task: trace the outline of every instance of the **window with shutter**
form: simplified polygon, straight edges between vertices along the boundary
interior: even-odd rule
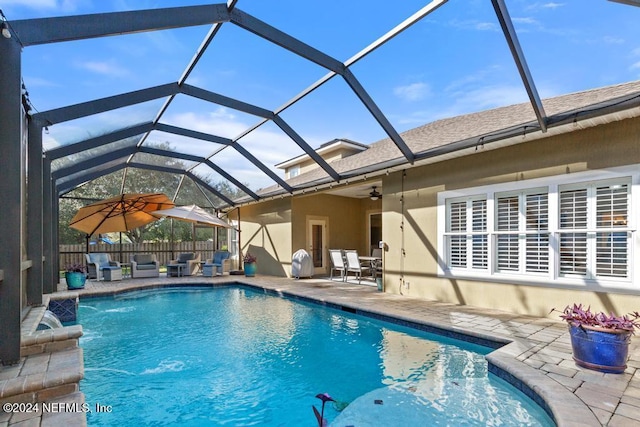
[[[628,278],[629,238],[628,227],[629,184],[619,181],[608,181],[584,184],[581,188],[569,187],[560,191],[560,221],[559,225],[560,255],[560,274],[568,277],[577,276],[586,278],[609,277]]]
[[[640,180],[640,173],[628,175],[612,175],[618,177],[579,182],[578,178],[595,174],[587,172],[569,177],[555,177],[532,180],[542,186],[518,189],[518,183],[498,184],[469,190],[472,195],[465,196],[463,190],[452,191],[454,198],[438,197],[445,219],[438,227],[444,247],[442,271],[467,274],[471,277],[501,277],[510,281],[517,276],[544,283],[551,281],[570,284],[585,284],[597,281],[598,286],[614,284],[633,286],[634,265],[640,265],[640,256],[632,250],[640,242],[634,227],[631,200],[635,182]]]
[[[534,190],[506,195],[497,195],[496,204],[496,255],[498,272],[537,273],[543,273],[549,270],[548,202],[548,196],[546,191]]]
[[[447,263],[450,268],[463,269],[488,269],[488,259],[487,218],[486,199],[479,199],[467,198],[463,200],[454,200],[447,203],[448,216],[446,241],[447,247]]]
[[[595,216],[597,233],[595,246],[596,266],[596,276],[623,277],[628,277],[628,232],[619,230],[627,228],[628,218],[628,184],[614,184],[596,187],[595,194],[596,201]]]

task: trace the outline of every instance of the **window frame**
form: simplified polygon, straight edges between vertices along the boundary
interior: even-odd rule
[[[636,275],[636,265],[640,265],[640,237],[636,227],[640,211],[640,165],[631,165],[604,170],[580,172],[570,174],[531,179],[441,192],[437,194],[438,273],[438,277],[475,279],[484,281],[503,282],[561,287],[578,287],[599,290],[603,288],[609,290],[619,289],[623,291],[634,290],[640,292],[640,286],[633,286]],[[560,228],[560,192],[568,188],[576,188],[592,185],[594,189],[608,181],[628,184],[627,215],[627,228],[620,228],[620,232],[627,232],[627,248],[626,259],[628,276],[623,278],[603,276],[590,277],[565,275],[560,274],[559,238],[561,233],[566,231]],[[521,262],[519,271],[509,271],[501,272],[497,270],[497,222],[498,197],[514,194],[520,194],[520,200],[526,199],[526,194],[535,194],[543,188],[547,189],[547,232],[549,236],[549,249],[548,272],[526,272],[526,261]],[[457,267],[449,268],[449,249],[447,241],[450,203],[457,201],[483,198],[487,199],[486,206],[487,216],[486,221],[489,238],[489,245],[488,249],[489,263],[488,269],[484,270]],[[526,235],[536,231],[523,229],[520,221],[519,234],[520,245],[526,245]],[[588,262],[588,268],[596,268],[596,256],[594,252]],[[596,213],[588,211],[589,221],[595,221]],[[526,210],[525,206],[520,206],[520,210]]]

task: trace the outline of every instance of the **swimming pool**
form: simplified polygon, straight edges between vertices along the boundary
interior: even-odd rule
[[[321,407],[317,394],[326,392],[339,402],[325,406],[325,417],[336,425],[373,425],[392,425],[402,418],[402,425],[554,425],[544,411],[515,389],[487,372],[484,356],[490,349],[437,336],[333,309],[264,294],[245,287],[230,286],[210,289],[174,289],[134,292],[115,298],[81,300],[79,317],[85,333],[80,343],[84,350],[85,376],[80,388],[93,412],[88,415],[88,425],[242,425],[317,426],[311,407]],[[93,410],[97,405],[109,409],[99,413]]]

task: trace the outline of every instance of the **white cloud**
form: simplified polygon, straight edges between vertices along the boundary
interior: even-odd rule
[[[415,83],[403,86],[396,87],[393,92],[396,96],[406,101],[415,101],[423,99],[430,95],[430,88],[427,84],[422,82],[417,82],[419,83]]]
[[[474,20],[458,21],[460,20],[453,20],[449,22],[450,26],[460,29],[467,30],[490,31],[499,31],[499,27],[495,23],[489,22],[481,22]]]
[[[623,38],[611,36],[605,36],[603,39],[604,43],[607,44],[624,44],[625,40]]]
[[[24,80],[27,87],[27,89],[34,87],[53,87],[60,86],[59,84],[47,79],[42,78],[38,77],[34,77],[24,76]]]
[[[554,10],[559,8],[565,6],[565,3],[546,2],[548,3],[536,3],[530,4],[525,7],[525,10],[530,10],[549,9]]]
[[[254,123],[245,123],[230,109],[223,107],[219,107],[212,111],[193,112],[193,111],[164,116],[162,122],[192,130],[231,139],[238,136]],[[283,177],[283,171],[272,167],[277,164],[301,154],[302,150],[285,133],[269,129],[266,125],[260,127],[241,139],[239,143],[268,168],[274,171],[276,175]],[[226,148],[212,158],[213,162],[244,183],[248,183],[252,189],[262,188],[273,184],[272,180],[234,149]],[[180,146],[179,151],[204,156],[209,156],[223,146],[215,144],[169,134],[165,134],[162,138],[175,146]]]
[[[629,67],[630,70],[636,70],[640,69],[640,61],[638,62],[636,62]]]
[[[536,19],[529,17],[525,17],[527,18],[513,18],[512,21],[516,23],[534,25],[539,25],[539,23]]]
[[[49,9],[57,7],[57,0],[4,0],[3,2],[4,6],[22,6],[29,7],[35,9],[41,9],[45,8]]]
[[[130,74],[128,70],[116,64],[112,60],[111,62],[91,61],[86,62],[77,63],[77,67],[99,74],[115,77],[121,77],[126,76]]]
[[[541,6],[542,8],[551,9],[556,9],[564,6],[566,4],[562,3],[558,3],[551,2],[547,3],[546,3]]]
[[[3,7],[16,6],[27,7],[36,10],[43,10],[54,9],[58,11],[69,12],[76,10],[83,1],[79,0],[7,0],[3,0]]]
[[[400,123],[408,125],[422,125],[440,119],[454,117],[461,115],[524,102],[528,100],[524,87],[516,85],[489,85],[480,87],[468,89],[464,91],[458,91],[449,95],[450,103],[443,103],[428,110],[415,111],[399,120]]]

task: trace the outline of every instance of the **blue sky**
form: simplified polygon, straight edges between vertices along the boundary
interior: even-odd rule
[[[354,65],[352,71],[399,133],[438,119],[527,101],[527,96],[489,0],[452,0]],[[604,0],[540,1],[506,0],[507,6],[541,98],[640,79],[640,9]],[[165,83],[176,82],[210,28],[206,26],[29,47],[23,49],[23,77],[34,106],[38,112]],[[225,24],[186,83],[274,111],[328,72],[320,67],[229,23]],[[427,4],[429,1],[329,0],[238,0],[236,7],[344,62]],[[347,138],[367,144],[387,137],[341,78],[335,78],[282,113],[282,117],[314,148],[334,138]],[[203,4],[204,0],[0,0],[0,8],[9,20]],[[183,96],[177,98],[160,121],[232,138],[260,120],[249,115]],[[52,126],[46,140],[47,147],[73,142],[103,132],[154,118],[163,101],[156,101],[93,117]],[[303,152],[273,124],[267,124],[240,141],[257,157],[270,167]],[[273,183],[232,150],[225,150],[216,157],[219,164],[256,188]],[[149,143],[168,142],[185,153],[212,154],[217,148],[204,143],[155,132]]]

